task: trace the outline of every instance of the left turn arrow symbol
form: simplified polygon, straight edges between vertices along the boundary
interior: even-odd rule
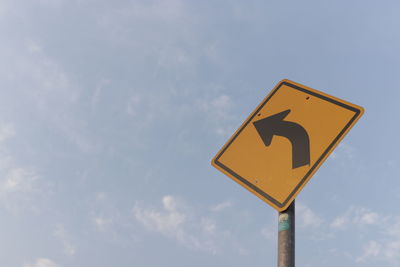
[[[300,125],[296,123],[282,120],[289,114],[291,110],[289,109],[284,111],[254,122],[252,122],[265,145],[265,146],[269,146],[271,143],[274,135],[281,136],[287,138],[291,142],[292,148],[292,169],[294,169],[306,165],[310,165],[310,143],[308,134],[306,130]]]

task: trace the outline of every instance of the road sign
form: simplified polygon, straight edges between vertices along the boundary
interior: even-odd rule
[[[222,148],[212,160],[212,165],[237,182],[279,211],[285,210],[311,178],[316,171],[364,112],[363,108],[316,90],[288,80],[282,80],[258,106]]]

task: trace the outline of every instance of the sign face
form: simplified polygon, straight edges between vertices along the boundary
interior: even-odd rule
[[[279,211],[285,210],[291,203],[332,151],[364,112],[363,108],[316,90],[288,80],[282,80],[259,105],[216,155],[212,161],[212,165],[237,182]]]

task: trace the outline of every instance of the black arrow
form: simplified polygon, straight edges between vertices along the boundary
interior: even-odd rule
[[[266,146],[270,145],[274,135],[286,137],[292,144],[292,169],[297,168],[306,165],[310,165],[310,150],[309,137],[305,129],[300,125],[296,123],[282,120],[289,114],[291,110],[290,109],[284,111],[260,120],[253,122],[254,125],[258,133]]]

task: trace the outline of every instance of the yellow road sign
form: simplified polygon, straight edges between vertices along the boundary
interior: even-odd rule
[[[288,80],[282,80],[258,106],[233,135],[212,160],[212,165],[279,211],[283,211],[287,208],[325,160],[364,112],[363,108],[319,91]]]

